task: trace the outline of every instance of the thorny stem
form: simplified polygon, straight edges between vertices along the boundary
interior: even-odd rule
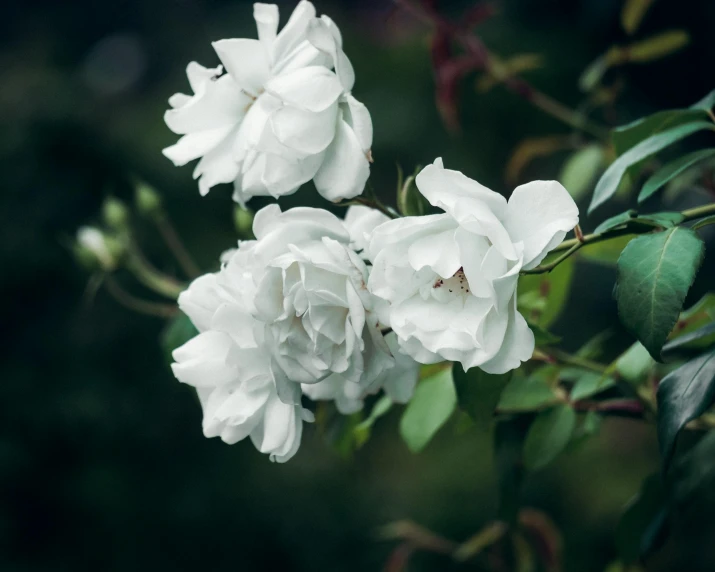
[[[550,252],[554,253],[566,251],[565,253],[553,261],[548,264],[540,266],[530,270],[524,270],[520,274],[539,274],[549,272],[571,255],[581,248],[588,245],[606,241],[615,238],[631,234],[642,234],[653,231],[647,228],[643,231],[627,227],[608,231],[601,233],[595,233],[564,241]],[[688,222],[715,213],[715,203],[699,207],[685,210],[680,213],[684,218],[682,222]]]
[[[123,306],[133,311],[143,314],[165,318],[169,318],[176,314],[177,310],[176,306],[144,300],[137,297],[127,292],[113,276],[107,274],[105,281],[108,293],[119,303]]]
[[[152,217],[158,230],[167,246],[176,259],[185,274],[190,278],[195,278],[201,274],[200,269],[191,256],[179,236],[167,214],[163,211]]]
[[[601,140],[606,140],[608,136],[608,129],[594,123],[581,113],[564,105],[546,94],[538,90],[529,83],[518,76],[512,75],[502,79],[495,66],[495,59],[481,39],[470,31],[453,25],[431,12],[409,0],[394,0],[395,4],[419,20],[429,25],[449,29],[453,36],[474,60],[476,65],[490,75],[501,80],[507,89],[539,109],[575,129],[584,131]]]

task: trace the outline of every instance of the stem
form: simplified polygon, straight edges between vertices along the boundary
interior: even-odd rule
[[[131,310],[142,314],[166,318],[171,317],[177,313],[177,308],[171,305],[144,300],[134,296],[125,290],[113,276],[109,275],[106,278],[106,286],[109,293],[115,300],[123,306]]]
[[[180,238],[167,214],[163,211],[152,217],[164,241],[169,249],[176,259],[185,274],[190,278],[195,278],[201,274],[200,269],[191,256]]]
[[[529,83],[521,78],[514,75],[504,78],[499,74],[494,65],[494,58],[481,39],[470,31],[451,24],[434,13],[416,5],[409,0],[394,0],[395,4],[403,9],[417,19],[429,25],[448,29],[468,54],[474,58],[475,64],[491,76],[502,81],[507,89],[542,111],[575,129],[584,131],[601,140],[608,140],[608,130],[590,120],[583,114],[562,104],[548,95],[536,89]]]
[[[644,234],[652,231],[652,228],[647,228],[642,231],[626,226],[626,227],[608,231],[601,233],[595,233],[564,241],[550,252],[554,253],[566,251],[563,255],[559,257],[549,264],[539,266],[533,269],[521,271],[521,274],[539,274],[549,272],[566,259],[582,247],[590,244],[594,244],[630,234]],[[715,213],[715,203],[714,203],[690,209],[684,210],[680,213],[684,218],[682,222],[688,222]]]
[[[377,198],[372,199],[367,197],[358,196],[350,200],[334,204],[340,207],[347,207],[357,205],[361,205],[369,207],[379,211],[392,219],[400,218],[400,215],[377,199]]]
[[[185,287],[173,278],[162,273],[153,267],[144,257],[135,245],[131,245],[128,249],[126,263],[128,270],[130,270],[140,282],[150,289],[173,300],[176,300]]]
[[[604,374],[607,373],[607,366],[591,360],[570,354],[558,349],[551,349],[549,353],[557,361],[569,365],[580,367],[591,370],[595,372]]]

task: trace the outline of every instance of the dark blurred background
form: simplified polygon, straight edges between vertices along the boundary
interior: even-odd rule
[[[454,421],[444,428],[422,454],[412,455],[398,437],[396,409],[377,423],[372,439],[349,460],[341,457],[309,426],[299,454],[286,465],[271,464],[247,442],[230,447],[201,435],[200,411],[190,389],[174,381],[158,341],[165,322],[126,311],[101,290],[89,304],[84,296],[89,274],[77,265],[68,247],[78,226],[96,221],[103,198],[112,195],[131,201],[131,178],[139,177],[157,188],[189,249],[205,270],[215,268],[218,254],[236,241],[229,188],[217,188],[201,200],[189,167],[175,169],[160,151],[177,140],[161,119],[171,93],[188,90],[184,66],[193,59],[209,67],[218,63],[209,41],[227,37],[256,36],[250,3],[237,0],[113,0],[30,1],[5,3],[0,20],[0,311],[3,334],[0,364],[0,571],[164,570],[234,570],[349,571],[380,570],[394,545],[376,540],[376,527],[405,517],[461,541],[495,517],[496,488],[485,436]],[[516,145],[527,136],[566,133],[570,130],[498,86],[483,96],[475,93],[473,75],[461,83],[460,135],[447,132],[435,107],[428,29],[406,16],[393,13],[389,0],[316,0],[316,7],[340,24],[358,79],[353,93],[370,108],[375,126],[373,182],[380,193],[391,202],[397,161],[407,170],[443,155],[446,165],[507,193],[503,170]],[[615,557],[612,534],[619,513],[646,475],[658,469],[654,434],[639,421],[606,421],[598,438],[527,480],[525,502],[548,513],[565,535],[565,570],[600,571]],[[618,22],[622,0],[505,0],[479,31],[492,50],[505,56],[526,52],[542,54],[545,66],[525,75],[535,86],[574,107],[583,99],[576,82],[583,68],[613,43],[628,41]],[[711,0],[658,0],[644,21],[641,34],[682,27],[692,35],[687,49],[655,63],[631,67],[612,121],[618,125],[658,109],[690,105],[713,88],[715,5]],[[573,319],[559,322],[555,329],[573,346],[616,321],[612,269],[583,266],[566,310],[587,325],[570,332]],[[140,223],[137,231],[151,259],[166,272],[178,272],[152,226]],[[479,569],[419,554],[409,570]],[[526,171],[527,178],[556,178],[562,158],[533,163]],[[325,206],[309,185],[280,204]],[[684,547],[670,545],[652,565],[653,570],[669,570]],[[445,14],[457,15],[473,2],[437,2]],[[712,283],[712,270],[695,287],[694,297]],[[610,213],[606,210],[583,224],[588,231]],[[295,2],[280,2],[284,19]]]

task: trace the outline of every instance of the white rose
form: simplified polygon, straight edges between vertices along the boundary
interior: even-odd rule
[[[174,351],[172,369],[177,379],[196,388],[203,410],[203,430],[207,437],[220,436],[225,443],[233,444],[249,436],[259,451],[270,455],[271,460],[285,462],[294,455],[300,444],[303,421],[313,421],[313,416],[298,403],[286,404],[278,398],[277,387],[289,383],[283,376],[282,370],[276,366],[263,336],[263,326],[251,316],[252,307],[250,303],[255,292],[249,274],[242,272],[240,266],[235,268],[224,267],[220,272],[203,276],[194,281],[179,297],[179,306],[187,314],[199,331],[198,335]],[[253,243],[244,243],[232,256],[236,262],[246,261]]]
[[[386,369],[393,366],[394,360],[379,328],[377,318],[373,311],[376,300],[367,290],[368,271],[363,261],[349,246],[350,236],[341,220],[325,210],[310,208],[295,208],[282,213],[278,205],[270,205],[256,213],[253,228],[257,240],[251,251],[251,275],[256,289],[254,317],[267,325],[267,336],[271,341],[276,360],[290,379],[302,383],[316,383],[336,372],[351,383],[368,386]],[[290,401],[291,396],[280,396]]]
[[[355,250],[363,253],[363,257],[367,255],[367,248],[373,231],[381,224],[390,220],[390,218],[378,210],[366,206],[358,205],[348,207],[345,217],[344,223],[350,235],[351,247]]]
[[[376,394],[381,388],[394,403],[406,403],[412,398],[419,374],[419,363],[401,351],[395,334],[392,332],[384,337],[395,359],[395,366],[385,371],[380,375],[367,387],[347,380],[340,374],[333,374],[322,381],[312,384],[302,384],[303,393],[313,400],[325,400],[334,401],[339,412],[343,414],[350,414],[362,410],[365,396]]]
[[[556,181],[536,181],[517,187],[508,202],[503,197],[456,171],[444,169],[440,158],[434,164],[423,169],[416,179],[417,187],[432,205],[443,209],[446,213],[419,217],[407,217],[384,223],[374,231],[369,247],[369,256],[373,263],[369,284],[369,290],[389,303],[389,320],[403,350],[421,363],[433,363],[444,360],[459,361],[465,369],[477,366],[489,373],[502,373],[515,368],[532,356],[535,337],[516,308],[516,291],[519,271],[536,267],[578,222],[578,209],[567,191]]]
[[[278,33],[278,8],[274,5],[256,3],[253,8],[259,39],[232,39],[215,42],[214,47],[223,65],[209,70],[192,61],[186,70],[194,95],[176,94],[169,101],[172,108],[165,113],[165,121],[171,130],[183,136],[176,144],[165,149],[163,153],[178,166],[201,157],[194,172],[202,196],[218,183],[234,182],[234,199],[241,204],[256,195],[280,196],[292,193],[312,178],[320,194],[332,201],[355,197],[362,191],[369,174],[369,152],[372,142],[372,124],[368,110],[350,94],[354,83],[354,71],[342,48],[340,32],[327,16],[318,17],[311,2],[301,1],[295,9],[285,27]]]

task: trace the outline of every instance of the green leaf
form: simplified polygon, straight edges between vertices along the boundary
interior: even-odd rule
[[[627,564],[633,564],[640,560],[643,554],[650,552],[647,533],[659,516],[664,507],[666,499],[661,477],[658,473],[645,478],[639,492],[630,500],[623,513],[616,528],[615,539],[616,548],[620,559]]]
[[[698,268],[702,261],[704,250],[702,240],[692,231],[679,226],[662,232],[640,236],[632,240],[623,251],[618,261],[618,275],[615,293],[621,322],[648,350],[655,360],[660,360],[661,349],[677,320],[687,293],[694,280]]]
[[[570,439],[576,423],[576,413],[569,405],[563,404],[539,413],[530,428],[524,443],[524,463],[527,469],[532,470],[540,469],[552,461],[566,446]]]
[[[516,524],[518,512],[521,507],[521,490],[524,474],[522,455],[523,445],[528,427],[522,415],[499,421],[496,426],[494,433],[494,456],[499,494],[498,513],[498,518],[512,526]]]
[[[594,231],[595,234],[600,234],[620,227],[624,227],[637,215],[637,211],[633,209],[629,209],[629,210],[609,218],[598,225]]]
[[[673,352],[677,350],[697,348],[698,349],[710,346],[715,343],[715,321],[687,334],[679,336],[665,344],[663,348],[663,352]]]
[[[425,214],[429,211],[429,204],[417,188],[415,181],[416,176],[422,168],[419,165],[412,174],[404,180],[398,190],[397,201],[398,208],[401,214],[405,216],[421,216]]]
[[[640,342],[636,342],[618,358],[615,363],[615,369],[621,377],[632,384],[636,384],[642,381],[648,374],[655,364],[655,362],[644,346]]]
[[[452,373],[459,407],[471,417],[478,426],[487,430],[491,428],[493,422],[494,414],[502,392],[511,378],[511,372],[499,375],[488,374],[477,367],[465,372],[459,363],[454,363]]]
[[[610,239],[605,241],[593,244],[589,244],[586,248],[582,248],[579,252],[579,256],[584,259],[593,262],[605,265],[614,266],[626,245],[634,238],[634,235],[626,235]]]
[[[670,228],[681,223],[685,217],[680,212],[662,212],[658,213],[654,213],[646,215],[640,215],[633,220],[630,224],[643,224],[663,228]]]
[[[432,376],[421,381],[417,386],[413,397],[407,406],[402,416],[400,424],[400,432],[409,449],[413,452],[418,452],[424,448],[434,435],[446,422],[454,411],[457,401],[451,368],[445,368]]]
[[[711,430],[693,447],[684,454],[677,457],[670,472],[666,476],[666,482],[673,511],[681,522],[688,523],[705,522],[712,518],[712,513],[715,502],[715,431]],[[695,533],[698,527],[692,527],[689,532]]]
[[[690,106],[690,110],[695,110],[710,111],[715,105],[715,89],[709,93],[703,98],[694,104]]]
[[[706,149],[687,154],[667,164],[654,173],[644,184],[638,196],[638,203],[643,202],[674,178],[687,169],[701,161],[709,158],[715,156],[715,149]]]
[[[697,221],[692,227],[693,230],[697,230],[706,226],[715,224],[715,215],[711,215],[711,216],[706,217]]]
[[[560,402],[560,398],[554,391],[546,378],[551,373],[558,374],[558,369],[548,366],[526,378],[515,374],[502,392],[498,405],[499,410],[507,412],[532,411]]]
[[[616,191],[621,180],[628,168],[658,152],[668,146],[698,131],[714,128],[712,123],[703,121],[696,121],[668,129],[652,136],[642,141],[623,154],[610,165],[597,184],[588,212],[590,213],[609,199]]]
[[[591,144],[574,152],[566,161],[563,166],[558,180],[568,191],[575,200],[579,200],[590,188],[592,183],[602,167],[604,159],[604,151],[601,145],[595,144]]]
[[[627,46],[627,61],[631,62],[644,63],[654,61],[677,52],[689,43],[690,39],[688,33],[683,30],[669,30],[655,35]]]
[[[626,0],[626,1],[621,12],[621,24],[624,30],[630,35],[634,34],[637,30],[646,12],[653,2],[653,0]]]
[[[659,443],[664,471],[666,474],[674,448],[677,435],[684,425],[703,414],[711,405],[715,396],[715,349],[714,349],[687,363],[671,373],[661,380],[657,390],[658,418],[657,423]]]
[[[660,132],[693,122],[704,121],[708,119],[708,115],[703,109],[693,108],[689,109],[680,109],[661,111],[612,130],[612,139],[617,156],[622,155],[637,144]]]
[[[187,315],[180,313],[169,320],[162,333],[160,341],[168,363],[173,363],[172,351],[181,346],[199,333]]]
[[[532,331],[535,338],[535,342],[536,346],[545,346],[557,344],[561,341],[561,337],[553,334],[540,326],[531,323],[527,321],[529,327]]]
[[[568,258],[550,273],[526,275],[519,278],[519,306],[527,310],[524,314],[530,322],[544,328],[548,328],[558,317],[567,301],[573,275],[574,259]]]
[[[584,371],[582,375],[577,379],[570,393],[570,400],[577,401],[592,396],[611,387],[615,384],[615,380],[610,376],[589,371]]]
[[[387,395],[383,395],[374,405],[369,416],[353,428],[353,432],[357,448],[362,447],[369,438],[371,433],[372,427],[377,419],[385,415],[391,408],[393,404],[392,400]]]

